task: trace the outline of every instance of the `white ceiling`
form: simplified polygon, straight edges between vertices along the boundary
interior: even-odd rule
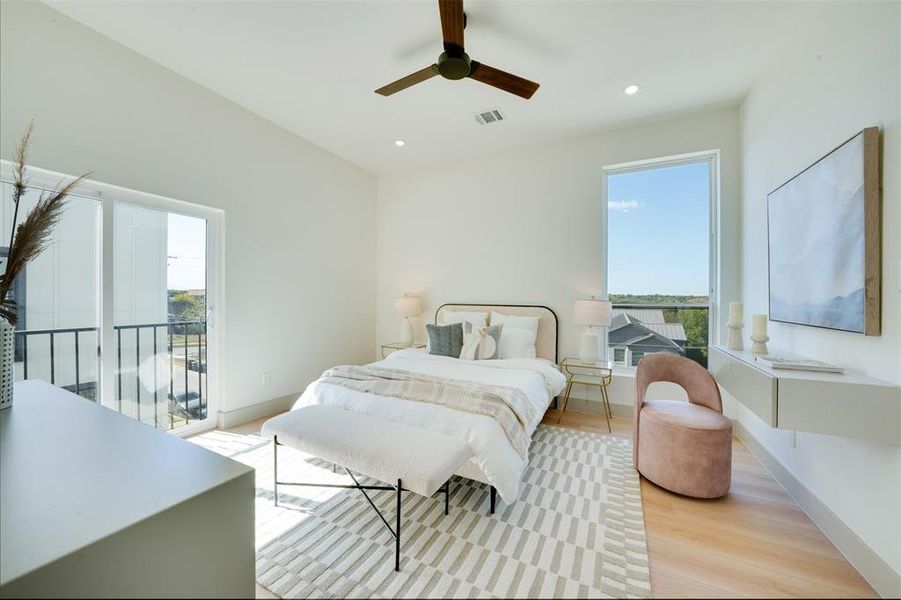
[[[374,173],[383,173],[585,134],[622,123],[705,106],[738,103],[762,68],[787,54],[816,53],[805,34],[821,4],[728,2],[467,1],[466,50],[474,59],[542,83],[536,95],[527,101],[471,80],[451,81],[435,78],[385,99],[372,90],[434,62],[442,47],[437,1],[224,2],[150,1],[89,2],[71,1],[49,3],[57,10],[293,132]],[[474,112],[499,106],[509,120],[482,127],[471,117]],[[636,97],[623,95],[623,87],[634,81],[642,86]],[[404,148],[394,147],[397,137],[408,141]]]

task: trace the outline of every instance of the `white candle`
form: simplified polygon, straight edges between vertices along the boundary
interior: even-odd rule
[[[766,314],[754,314],[752,317],[752,335],[756,337],[767,337],[767,325],[768,319]]]
[[[743,317],[743,306],[741,302],[729,302],[729,318],[728,323],[737,325],[742,323]]]

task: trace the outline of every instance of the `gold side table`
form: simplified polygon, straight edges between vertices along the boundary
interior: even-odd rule
[[[382,359],[386,358],[388,354],[397,350],[410,349],[408,348],[424,349],[427,345],[420,343],[405,344],[400,342],[391,342],[381,346]]]
[[[573,384],[599,387],[601,398],[608,427],[608,431],[612,432],[610,421],[612,414],[607,389],[612,381],[613,371],[613,363],[605,361],[591,363],[572,357],[566,357],[561,363],[561,368],[567,376],[567,382],[558,419],[559,424],[569,400]]]

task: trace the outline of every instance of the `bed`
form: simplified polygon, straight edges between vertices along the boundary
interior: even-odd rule
[[[309,385],[294,405],[294,409],[319,404],[364,414],[384,420],[438,432],[467,442],[472,450],[472,457],[456,472],[460,476],[485,483],[495,488],[504,502],[511,504],[518,498],[521,480],[528,463],[528,456],[495,417],[456,409],[445,405],[359,391],[329,382],[330,377],[323,377]],[[538,317],[538,329],[535,346],[535,358],[517,358],[471,361],[429,354],[421,350],[409,349],[398,351],[381,360],[366,366],[393,372],[404,372],[478,386],[497,386],[516,393],[525,405],[521,427],[530,438],[551,402],[565,386],[565,379],[557,367],[557,317],[548,307],[525,305],[449,304],[442,305],[436,312],[435,322],[440,325],[452,312],[498,312],[505,315]]]

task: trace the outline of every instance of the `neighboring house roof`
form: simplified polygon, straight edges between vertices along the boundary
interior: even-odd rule
[[[688,340],[682,324],[680,323],[666,323],[662,324],[654,323],[649,324],[643,323],[644,326],[658,334],[668,339],[679,342],[684,342]]]
[[[616,308],[614,314],[610,332],[629,323],[639,323],[644,327],[670,340],[684,343],[687,339],[682,323],[666,323],[661,309],[620,309]]]
[[[615,316],[625,315],[637,320],[646,325],[649,324],[661,324],[665,323],[665,320],[662,309],[650,309],[628,308],[615,308],[614,310]]]
[[[683,342],[687,340],[682,323],[666,323],[663,316],[663,311],[659,309],[615,309],[609,333],[610,344],[623,345],[670,346],[681,349],[679,342]],[[639,316],[648,318],[649,322],[644,322]]]

